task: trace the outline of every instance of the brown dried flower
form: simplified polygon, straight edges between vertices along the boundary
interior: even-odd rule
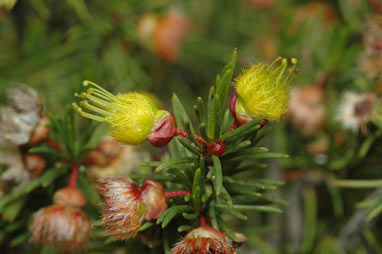
[[[39,122],[41,117],[42,103],[35,90],[24,85],[7,90],[7,96],[11,105],[0,108],[0,145],[7,145],[11,144],[16,145],[23,145],[28,143],[33,131]]]
[[[325,98],[323,89],[320,87],[315,85],[311,85],[300,88],[293,88],[291,91],[291,97],[288,110],[287,116],[293,126],[301,129],[303,135],[307,136],[311,136],[315,134],[319,131],[325,126],[326,112],[324,102]]]
[[[55,204],[42,208],[34,214],[30,226],[32,234],[29,241],[38,245],[43,244],[48,244],[57,246],[63,251],[73,252],[84,248],[90,240],[91,225],[89,219],[80,209],[86,202],[82,193],[78,190],[73,188],[67,187],[56,192],[54,196]]]
[[[382,16],[377,14],[368,17],[365,27],[363,35],[363,41],[364,51],[360,56],[358,64],[360,69],[368,76],[372,78],[378,77],[382,79],[382,33],[381,29],[382,25]]]
[[[345,129],[349,129],[356,132],[361,128],[362,133],[367,134],[367,128],[366,126],[371,117],[375,113],[374,107],[377,100],[376,95],[369,93],[359,94],[352,92],[346,92],[343,97],[337,111],[336,118],[342,124]]]

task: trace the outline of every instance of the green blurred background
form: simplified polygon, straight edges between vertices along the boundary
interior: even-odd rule
[[[295,123],[293,113],[276,124],[265,142],[275,151],[289,154],[291,159],[280,162],[271,162],[266,176],[287,181],[286,185],[274,194],[289,201],[284,215],[262,217],[254,214],[245,224],[236,225],[237,229],[248,235],[248,245],[241,253],[287,253],[342,254],[382,253],[382,225],[380,214],[371,220],[356,219],[364,213],[356,208],[356,204],[380,189],[340,189],[332,186],[331,181],[335,179],[382,179],[381,148],[381,132],[378,125],[369,126],[368,133],[347,131],[335,117],[342,95],[347,91],[358,93],[371,93],[380,98],[381,92],[381,58],[370,56],[370,50],[381,56],[381,20],[381,0],[334,0],[330,1],[296,0],[123,0],[108,1],[60,0],[0,0],[0,99],[5,103],[5,89],[20,84],[25,84],[36,89],[43,100],[45,112],[62,113],[66,105],[71,103],[83,80],[89,79],[116,93],[134,90],[152,93],[165,107],[169,107],[172,94],[177,93],[190,113],[197,96],[205,97],[216,76],[231,55],[234,48],[238,49],[238,74],[242,68],[258,62],[270,62],[277,56],[299,59],[299,75],[292,84],[295,88],[309,86],[320,88],[318,103],[325,113],[322,126],[304,126],[305,120]],[[370,17],[375,17],[377,30],[370,31]],[[377,45],[368,44],[375,36]],[[311,118],[318,117],[312,109]],[[371,138],[370,145],[363,144]]]

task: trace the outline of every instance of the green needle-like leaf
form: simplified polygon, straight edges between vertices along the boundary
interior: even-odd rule
[[[232,131],[228,132],[227,132],[220,138],[224,141],[228,141],[236,139],[239,137],[243,136],[243,133],[245,133],[249,130],[260,128],[256,126],[260,123],[261,120],[257,119],[255,119],[239,127]]]
[[[214,167],[214,171],[215,179],[213,180],[215,191],[217,196],[219,196],[222,190],[223,184],[223,176],[221,163],[219,157],[218,157],[214,155],[211,157]]]
[[[199,211],[201,206],[201,197],[202,191],[204,188],[203,183],[203,179],[201,174],[201,170],[199,167],[195,172],[194,177],[192,190],[192,194],[193,204],[195,211]]]
[[[171,221],[174,217],[183,212],[186,212],[190,210],[191,209],[189,206],[185,205],[176,205],[178,206],[173,206],[167,209],[157,220],[157,224],[162,224],[162,228],[165,228]]]
[[[223,213],[228,214],[239,219],[243,220],[247,220],[248,218],[248,217],[241,213],[233,209],[226,208],[217,206],[217,210]]]
[[[229,88],[231,84],[232,77],[235,69],[237,58],[237,49],[234,49],[230,62],[227,63],[224,67],[221,76],[219,75],[217,76],[216,81],[217,93],[220,97],[221,99],[219,107],[220,107],[220,112],[224,112],[223,111],[225,104],[226,98]]]
[[[182,129],[184,129],[185,128],[184,123],[186,121],[190,121],[190,119],[183,105],[175,93],[174,93],[172,97],[172,107],[173,111],[176,121],[178,127]],[[192,129],[192,126],[191,127]]]
[[[225,221],[221,218],[218,218],[218,222],[220,226],[223,230],[232,240],[237,241],[238,241],[238,240],[234,233],[228,226]]]
[[[199,216],[199,212],[191,213],[187,213],[183,212],[182,215],[182,217],[188,220],[194,220],[198,218]]]
[[[187,138],[178,136],[179,137],[175,137],[175,139],[177,139],[184,147],[185,148],[189,151],[198,156],[202,155],[201,154],[201,153],[198,149],[198,148],[194,146],[195,145],[191,143]]]
[[[377,179],[379,180],[336,180],[332,182],[333,185],[338,187],[347,188],[371,188],[382,187],[382,179]]]
[[[154,224],[153,222],[147,222],[142,225],[141,226],[139,229],[140,233],[142,231],[144,231],[149,228],[155,225]]]
[[[193,228],[192,226],[188,225],[182,225],[178,227],[177,230],[179,232],[191,231]]]
[[[184,158],[171,159],[163,162],[156,168],[156,172],[158,172],[162,171],[166,169],[172,168],[176,166],[180,167],[181,168],[187,168],[193,165],[191,164],[196,162],[194,158],[186,157],[182,157]]]

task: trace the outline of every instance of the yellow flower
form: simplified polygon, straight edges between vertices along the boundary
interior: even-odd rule
[[[293,58],[290,60],[293,66],[290,70],[286,71],[288,64],[288,60],[285,58],[277,57],[271,65],[268,65],[261,63],[254,65],[243,71],[243,73],[237,77],[234,83],[234,86],[238,95],[237,102],[235,106],[237,114],[243,114],[247,115],[251,118],[262,118],[268,120],[277,120],[286,112],[289,100],[289,92],[288,85],[294,78],[297,72],[296,68],[297,60]],[[277,66],[274,66],[280,62],[282,63]]]
[[[91,119],[109,124],[111,127],[110,134],[118,141],[131,145],[136,145],[144,142],[149,135],[151,134],[155,119],[167,113],[166,111],[158,109],[151,99],[147,96],[141,93],[133,92],[122,94],[114,95],[104,89],[91,81],[84,81],[83,86],[93,85],[93,87],[88,89],[86,92],[76,93],[75,96],[85,99],[78,104],[73,102],[73,107],[80,115]],[[83,111],[82,107],[95,113],[93,114]]]

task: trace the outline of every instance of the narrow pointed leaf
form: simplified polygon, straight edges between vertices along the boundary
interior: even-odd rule
[[[213,182],[214,184],[215,191],[217,196],[219,196],[222,190],[223,184],[223,176],[221,163],[219,157],[218,157],[214,155],[212,157],[211,155],[212,162],[213,160],[215,178]]]
[[[254,126],[257,126],[260,122],[260,120],[259,119],[255,119],[239,127],[232,131],[227,132],[223,135],[221,139],[224,141],[226,140],[233,139],[237,136],[241,136],[242,133],[247,131],[251,129],[252,128],[257,128]]]
[[[188,115],[183,105],[175,93],[174,93],[172,97],[172,107],[178,128],[184,129],[184,123],[187,119],[188,121],[190,120]]]

